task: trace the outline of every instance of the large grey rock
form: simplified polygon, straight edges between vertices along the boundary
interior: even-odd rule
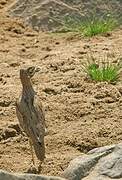
[[[6,172],[7,171],[0,170],[0,180],[65,180],[63,178],[50,176],[35,175],[33,174],[14,174]]]
[[[118,1],[113,0],[109,1],[103,0],[96,1],[92,0],[44,0],[16,0],[12,5],[9,11],[10,15],[23,18],[23,19],[27,25],[28,24],[35,29],[40,30],[54,30],[60,28],[64,25],[65,27],[68,23],[71,28],[73,28],[74,27],[70,25],[76,24],[75,23],[80,21],[81,26],[81,22],[85,21],[95,15],[96,16],[101,18],[102,17],[109,14],[113,14],[115,18],[119,19],[122,15],[122,2],[118,0]]]
[[[97,148],[92,150],[86,155],[85,155],[78,157],[71,161],[68,167],[63,173],[63,177],[70,180],[82,180],[80,179],[89,180],[98,180],[117,179],[122,179],[122,144],[117,144],[119,145],[104,146],[106,147]]]

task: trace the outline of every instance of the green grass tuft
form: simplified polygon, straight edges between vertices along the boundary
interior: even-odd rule
[[[76,19],[75,20],[71,19],[73,18],[67,17],[65,20],[63,24],[63,26],[62,31],[65,32],[77,32],[83,34],[85,36],[91,37],[99,34],[103,34],[111,31],[116,27],[117,27],[118,24],[116,19],[109,16],[105,18],[104,16],[100,18],[93,17],[92,19],[90,18],[86,18],[86,20],[84,21]]]
[[[88,59],[87,64],[83,65],[82,66],[82,70],[84,70],[87,74],[87,75],[90,79],[95,81],[98,82],[103,82],[105,81],[109,83],[115,83],[119,80],[119,76],[121,71],[122,66],[119,60],[118,63],[114,64],[110,63],[109,61],[100,63],[96,63],[95,60],[95,58],[94,60],[92,56],[90,61],[90,59]]]
[[[81,32],[82,31],[84,36],[86,36],[91,37],[99,34],[103,34],[111,31],[116,27],[117,23],[115,19],[111,18],[106,18],[108,19],[94,19],[91,21],[89,21],[83,24],[81,28]]]

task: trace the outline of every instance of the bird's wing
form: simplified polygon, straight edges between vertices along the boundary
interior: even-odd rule
[[[22,104],[21,106],[19,102],[16,102],[16,114],[19,121],[20,126],[22,130],[26,133],[27,136],[30,136],[31,129],[30,126],[29,116],[28,109],[24,109],[25,112],[26,110],[26,114],[24,113],[23,112],[21,107],[23,107]]]
[[[23,113],[20,107],[20,104],[16,102],[16,112],[18,120],[19,120],[20,126],[24,131],[25,132],[27,136],[36,141],[39,141],[39,131],[37,126],[36,125],[36,119],[32,118],[31,120],[30,116],[31,116],[28,111],[28,108],[24,110],[26,111],[24,112]]]
[[[37,96],[35,99],[35,101],[34,105],[38,115],[39,120],[39,124],[38,125],[40,129],[44,129],[44,133],[46,136],[47,132],[47,131],[45,119],[45,114],[41,101]]]
[[[21,128],[24,129],[23,124],[23,117],[20,111],[19,107],[19,103],[17,101],[16,104],[16,114],[20,124]]]

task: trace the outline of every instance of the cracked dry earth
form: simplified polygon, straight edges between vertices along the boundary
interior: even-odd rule
[[[70,160],[71,160],[78,155],[85,153],[93,148],[97,147],[122,142],[122,86],[120,81],[115,85],[109,85],[105,83],[95,83],[88,80],[81,71],[81,62],[84,62],[86,54],[92,51],[98,58],[108,51],[111,55],[117,57],[122,50],[122,29],[116,30],[109,37],[100,36],[89,39],[82,38],[69,33],[70,34],[58,34],[38,33],[24,26],[23,23],[17,20],[11,19],[4,13],[4,8],[8,7],[12,1],[4,1],[7,3],[1,5],[0,16],[0,169],[16,172],[25,172],[30,165],[31,161],[31,156],[29,147],[27,137],[21,135],[17,119],[15,113],[15,101],[18,97],[21,90],[21,86],[19,76],[19,69],[26,66],[36,65],[41,67],[41,71],[33,77],[33,82],[34,86],[44,106],[46,114],[46,120],[49,132],[45,139],[46,147],[46,158],[42,168],[41,174],[52,175],[60,175],[62,171],[66,168]],[[116,53],[113,55],[113,48]],[[114,61],[115,57],[111,59]]]

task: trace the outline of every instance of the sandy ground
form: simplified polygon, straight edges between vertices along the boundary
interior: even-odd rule
[[[42,174],[51,175],[59,175],[67,166],[69,161],[78,155],[80,155],[87,152],[93,148],[114,143],[118,143],[122,141],[122,86],[120,81],[115,85],[111,85],[104,83],[95,83],[88,80],[81,71],[81,62],[84,62],[86,54],[91,50],[97,58],[109,51],[112,57],[117,57],[122,50],[122,30],[115,30],[109,37],[101,36],[90,38],[81,38],[70,33],[68,34],[57,34],[39,33],[27,28],[21,22],[9,18],[5,13],[5,9],[13,2],[8,0],[9,1],[0,1],[1,6],[0,13],[0,168],[14,172],[25,172],[31,164],[31,155],[27,137],[22,136],[19,130],[18,123],[15,112],[15,102],[21,91],[21,86],[19,76],[19,69],[26,66],[35,65],[39,66],[42,70],[34,76],[33,81],[34,86],[42,102],[45,109],[47,126],[49,132],[45,139],[46,147],[46,159],[42,166]],[[115,52],[113,55],[113,49]]]

